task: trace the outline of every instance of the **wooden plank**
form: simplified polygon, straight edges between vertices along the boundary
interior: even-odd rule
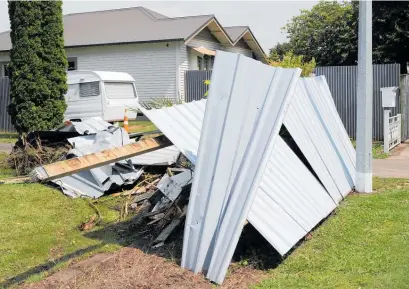
[[[173,144],[163,135],[153,138],[144,139],[138,142],[119,147],[114,148],[79,157],[53,163],[35,168],[32,172],[31,175],[35,180],[48,181],[70,175],[86,170],[106,165],[115,162],[133,157],[142,154],[169,146]]]

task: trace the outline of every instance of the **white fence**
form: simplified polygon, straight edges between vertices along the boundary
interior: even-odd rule
[[[396,116],[390,117],[390,110],[384,110],[384,152],[387,153],[401,142],[401,128],[402,126],[401,121],[402,119],[401,114],[397,114]]]

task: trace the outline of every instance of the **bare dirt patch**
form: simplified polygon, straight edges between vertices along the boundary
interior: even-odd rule
[[[97,259],[96,262],[88,262],[88,264],[83,264],[84,261],[80,262],[58,272],[37,283],[22,286],[22,288],[102,288],[139,288],[143,289],[152,288],[207,288],[211,289],[215,286],[203,277],[203,275],[197,275],[187,270],[182,269],[175,261],[154,255],[147,254],[136,248],[126,247],[111,256],[106,256],[100,253],[101,258],[92,257],[91,259]],[[254,269],[249,266],[243,266],[236,263],[231,266],[228,277],[220,288],[247,288],[252,284],[259,282],[265,276],[263,271]]]
[[[135,229],[130,230],[130,226],[122,224],[128,234],[132,230],[135,234],[133,243],[115,253],[107,254],[99,254],[85,260],[72,264],[68,268],[62,269],[56,273],[37,283],[21,285],[22,288],[103,288],[135,288],[139,289],[174,288],[214,288],[215,285],[204,278],[203,274],[195,274],[180,267],[183,237],[183,225],[173,233],[168,243],[161,247],[154,249],[149,245],[153,235],[139,235]],[[222,285],[216,288],[246,288],[261,281],[267,274],[267,270],[277,267],[282,260],[280,256],[266,240],[259,234],[255,228],[249,224],[244,227],[243,232],[233,257],[233,261],[229,268],[227,276]],[[85,234],[92,238],[98,238],[98,235],[112,228],[106,228],[100,232],[92,232]]]

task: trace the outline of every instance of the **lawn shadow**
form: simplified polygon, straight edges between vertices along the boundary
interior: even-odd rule
[[[0,284],[0,288],[5,288],[22,283],[28,279],[32,276],[43,272],[48,271],[60,263],[65,262],[83,255],[100,248],[106,244],[102,243],[101,244],[93,245],[76,251],[65,255],[52,261],[47,262],[32,268],[29,270],[6,280]]]
[[[139,249],[147,254],[153,254],[170,260],[180,265],[183,245],[183,240],[184,224],[177,227],[172,233],[166,241],[164,245],[158,248],[153,248],[151,245],[153,240],[158,236],[161,231],[156,229],[152,226],[141,225],[137,226],[133,225],[133,219],[109,225],[101,229],[87,233],[83,236],[93,239],[102,240],[106,241],[106,235],[115,235],[116,237],[110,241],[123,245]],[[254,268],[264,270],[273,269],[277,267],[283,260],[281,256],[255,228],[249,222],[243,229],[242,233],[234,254],[232,262],[237,262],[248,265]]]

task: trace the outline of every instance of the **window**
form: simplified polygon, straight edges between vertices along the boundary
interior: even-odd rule
[[[78,98],[78,92],[79,84],[69,84],[68,87],[67,94],[66,92],[65,99],[66,101],[70,101],[77,100]]]
[[[121,99],[136,98],[136,95],[134,87],[132,83],[121,83],[109,82],[105,82],[104,85],[107,98],[112,99]]]
[[[210,70],[212,65],[211,61],[211,57],[207,55],[205,55],[204,58],[204,70]]]
[[[199,56],[197,57],[198,65],[198,70],[211,70],[213,65],[214,60],[214,56],[204,55],[203,57]]]
[[[79,89],[80,95],[80,97],[91,97],[100,95],[100,93],[99,82],[87,82],[85,83],[80,83]]]
[[[203,58],[199,56],[197,56],[197,62],[198,70],[202,70],[203,68]]]
[[[77,70],[77,59],[75,58],[69,58],[67,59],[68,63],[68,69],[66,70],[70,71]]]
[[[10,63],[6,63],[2,65],[1,66],[1,73],[0,75],[4,77],[9,77],[10,75],[10,70],[8,64]]]

